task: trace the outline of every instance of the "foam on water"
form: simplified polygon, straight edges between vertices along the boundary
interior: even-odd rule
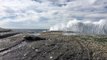
[[[78,20],[74,19],[76,20],[72,20],[65,24],[61,23],[63,24],[58,24],[54,26],[50,27],[50,31],[71,31],[80,33],[91,34],[107,34],[107,20],[102,20],[104,19],[97,21],[82,21]]]

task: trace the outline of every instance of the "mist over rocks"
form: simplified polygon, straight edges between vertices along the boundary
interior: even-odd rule
[[[82,21],[74,19],[75,20],[68,21],[70,22],[58,24],[51,27],[50,26],[50,31],[71,31],[80,33],[91,34],[107,34],[107,20],[101,19],[103,20],[95,21]]]

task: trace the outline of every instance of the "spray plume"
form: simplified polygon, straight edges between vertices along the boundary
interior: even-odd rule
[[[63,24],[58,24],[54,26],[50,27],[50,31],[71,31],[80,33],[91,34],[107,34],[107,20],[91,21],[82,21],[78,20],[74,19],[76,20],[72,20],[65,24],[61,23]]]

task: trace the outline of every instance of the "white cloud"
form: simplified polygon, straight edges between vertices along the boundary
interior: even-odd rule
[[[75,18],[77,19],[86,20],[84,19],[88,20],[92,20],[107,19],[106,15],[107,11],[106,12],[107,7],[106,0],[0,0],[0,24],[1,22],[0,26],[2,27],[11,28],[15,27],[22,28],[27,28],[31,27],[32,28],[36,28],[40,27],[49,28],[49,26],[51,26],[60,22],[61,23],[62,23],[66,22]],[[22,25],[23,27],[20,26]],[[34,27],[37,26],[39,27]],[[42,22],[41,20],[42,18]],[[29,23],[29,27],[28,25]],[[22,24],[23,23],[25,24]]]

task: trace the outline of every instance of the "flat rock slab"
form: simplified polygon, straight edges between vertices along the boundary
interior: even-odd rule
[[[15,35],[20,33],[14,32],[4,32],[6,33],[3,32],[1,33],[0,34],[0,39],[9,37]]]
[[[34,40],[30,42],[25,40],[23,36],[26,36],[22,34],[19,34],[17,35],[3,39],[4,40],[0,40],[0,49],[5,49],[0,52],[0,60],[107,60],[107,55],[106,50],[104,47],[102,50],[101,46],[102,47],[101,45],[96,43],[95,41],[92,41],[80,40],[84,38],[82,38],[78,36],[62,36],[54,35],[48,36],[48,35],[43,36],[41,35],[37,37],[42,37],[47,39],[43,40]],[[92,38],[94,37],[89,37]]]
[[[0,39],[0,52],[7,50],[11,48],[16,45],[20,44],[24,39],[23,40],[23,35],[21,34],[16,34],[18,35],[14,35],[14,36],[2,39]]]
[[[10,29],[6,29],[0,28],[0,32],[9,32],[13,30]]]

